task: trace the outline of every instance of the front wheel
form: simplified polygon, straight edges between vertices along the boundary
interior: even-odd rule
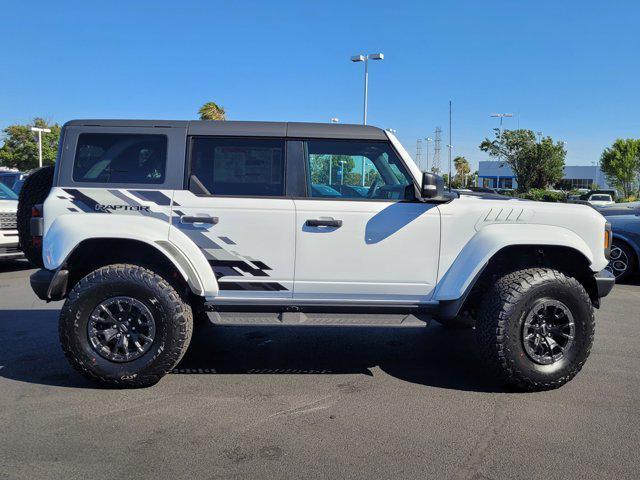
[[[103,267],[91,272],[74,286],[61,311],[59,325],[59,330],[62,347],[71,365],[86,377],[105,386],[126,387],[143,387],[153,385],[174,368],[186,351],[192,335],[193,324],[191,308],[164,278],[145,268],[136,265],[118,264]]]
[[[533,391],[557,388],[572,379],[580,370],[588,358],[594,337],[595,323],[593,309],[589,296],[582,285],[575,279],[554,270],[543,268],[532,268],[514,272],[503,276],[496,283],[481,305],[476,324],[476,335],[482,356],[498,377],[508,384],[522,390]]]

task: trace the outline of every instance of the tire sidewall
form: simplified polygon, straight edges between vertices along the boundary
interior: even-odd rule
[[[68,339],[67,350],[74,352],[75,358],[83,367],[102,378],[123,382],[144,379],[146,375],[158,375],[158,369],[168,351],[167,346],[180,341],[173,325],[173,305],[167,291],[172,288],[165,284],[164,288],[157,286],[152,288],[144,282],[139,283],[123,280],[112,280],[103,284],[98,283],[83,287],[61,320],[60,328],[66,330],[66,335],[61,335],[63,340]],[[143,356],[128,362],[112,362],[98,354],[89,341],[87,327],[90,316],[96,307],[103,301],[117,296],[128,296],[136,299],[144,304],[152,314],[156,330],[155,338],[150,349]]]
[[[17,227],[20,246],[27,260],[35,266],[41,268],[43,267],[42,252],[42,248],[33,245],[30,229],[30,222],[32,214],[32,207],[45,201],[50,191],[53,181],[54,171],[54,167],[49,165],[34,171],[27,177],[19,195],[17,214]]]
[[[503,343],[506,357],[512,368],[520,372],[525,377],[535,382],[547,382],[564,377],[571,374],[577,366],[585,362],[589,354],[593,335],[594,325],[592,319],[593,314],[590,302],[585,302],[585,297],[581,295],[577,288],[551,280],[546,280],[528,288],[507,313],[508,319],[505,326]],[[560,301],[569,309],[574,318],[575,330],[573,345],[560,360],[549,365],[542,365],[537,363],[529,357],[524,348],[522,332],[526,317],[535,303],[544,298]]]

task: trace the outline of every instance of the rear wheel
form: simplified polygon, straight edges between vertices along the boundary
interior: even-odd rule
[[[143,387],[153,385],[174,368],[184,354],[191,339],[193,324],[191,308],[165,279],[152,271],[139,266],[124,264],[104,266],[92,272],[75,285],[61,311],[59,326],[60,338],[64,352],[73,367],[86,377],[106,386],[129,387]]]
[[[20,246],[27,260],[35,266],[41,268],[43,267],[42,250],[41,242],[35,242],[30,231],[30,221],[32,217],[32,210],[35,205],[43,203],[47,197],[51,188],[53,180],[54,170],[54,166],[45,166],[31,173],[26,179],[20,192],[17,214],[17,224]]]
[[[572,379],[581,369],[589,355],[595,330],[595,321],[591,301],[583,286],[575,279],[554,270],[542,268],[532,268],[511,273],[500,277],[481,306],[476,324],[476,334],[480,351],[486,362],[503,381],[519,389],[532,391],[557,388]]]

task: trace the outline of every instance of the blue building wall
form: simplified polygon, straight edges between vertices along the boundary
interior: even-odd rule
[[[479,161],[479,177],[478,182],[480,186],[485,186],[493,188],[517,188],[517,183],[512,170],[506,162],[494,161]],[[563,178],[571,183],[574,188],[590,188],[590,185],[594,183],[598,184],[600,188],[607,189],[611,188],[608,184],[604,175],[598,166],[570,165],[564,167],[564,174]]]

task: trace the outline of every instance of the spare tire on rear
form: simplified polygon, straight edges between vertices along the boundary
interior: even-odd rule
[[[32,215],[32,209],[34,205],[42,204],[47,197],[52,186],[54,173],[54,166],[46,166],[33,171],[26,179],[20,192],[17,214],[17,224],[20,246],[27,260],[35,266],[41,268],[43,267],[42,250],[41,244],[35,245],[34,244],[30,230],[30,222]]]

